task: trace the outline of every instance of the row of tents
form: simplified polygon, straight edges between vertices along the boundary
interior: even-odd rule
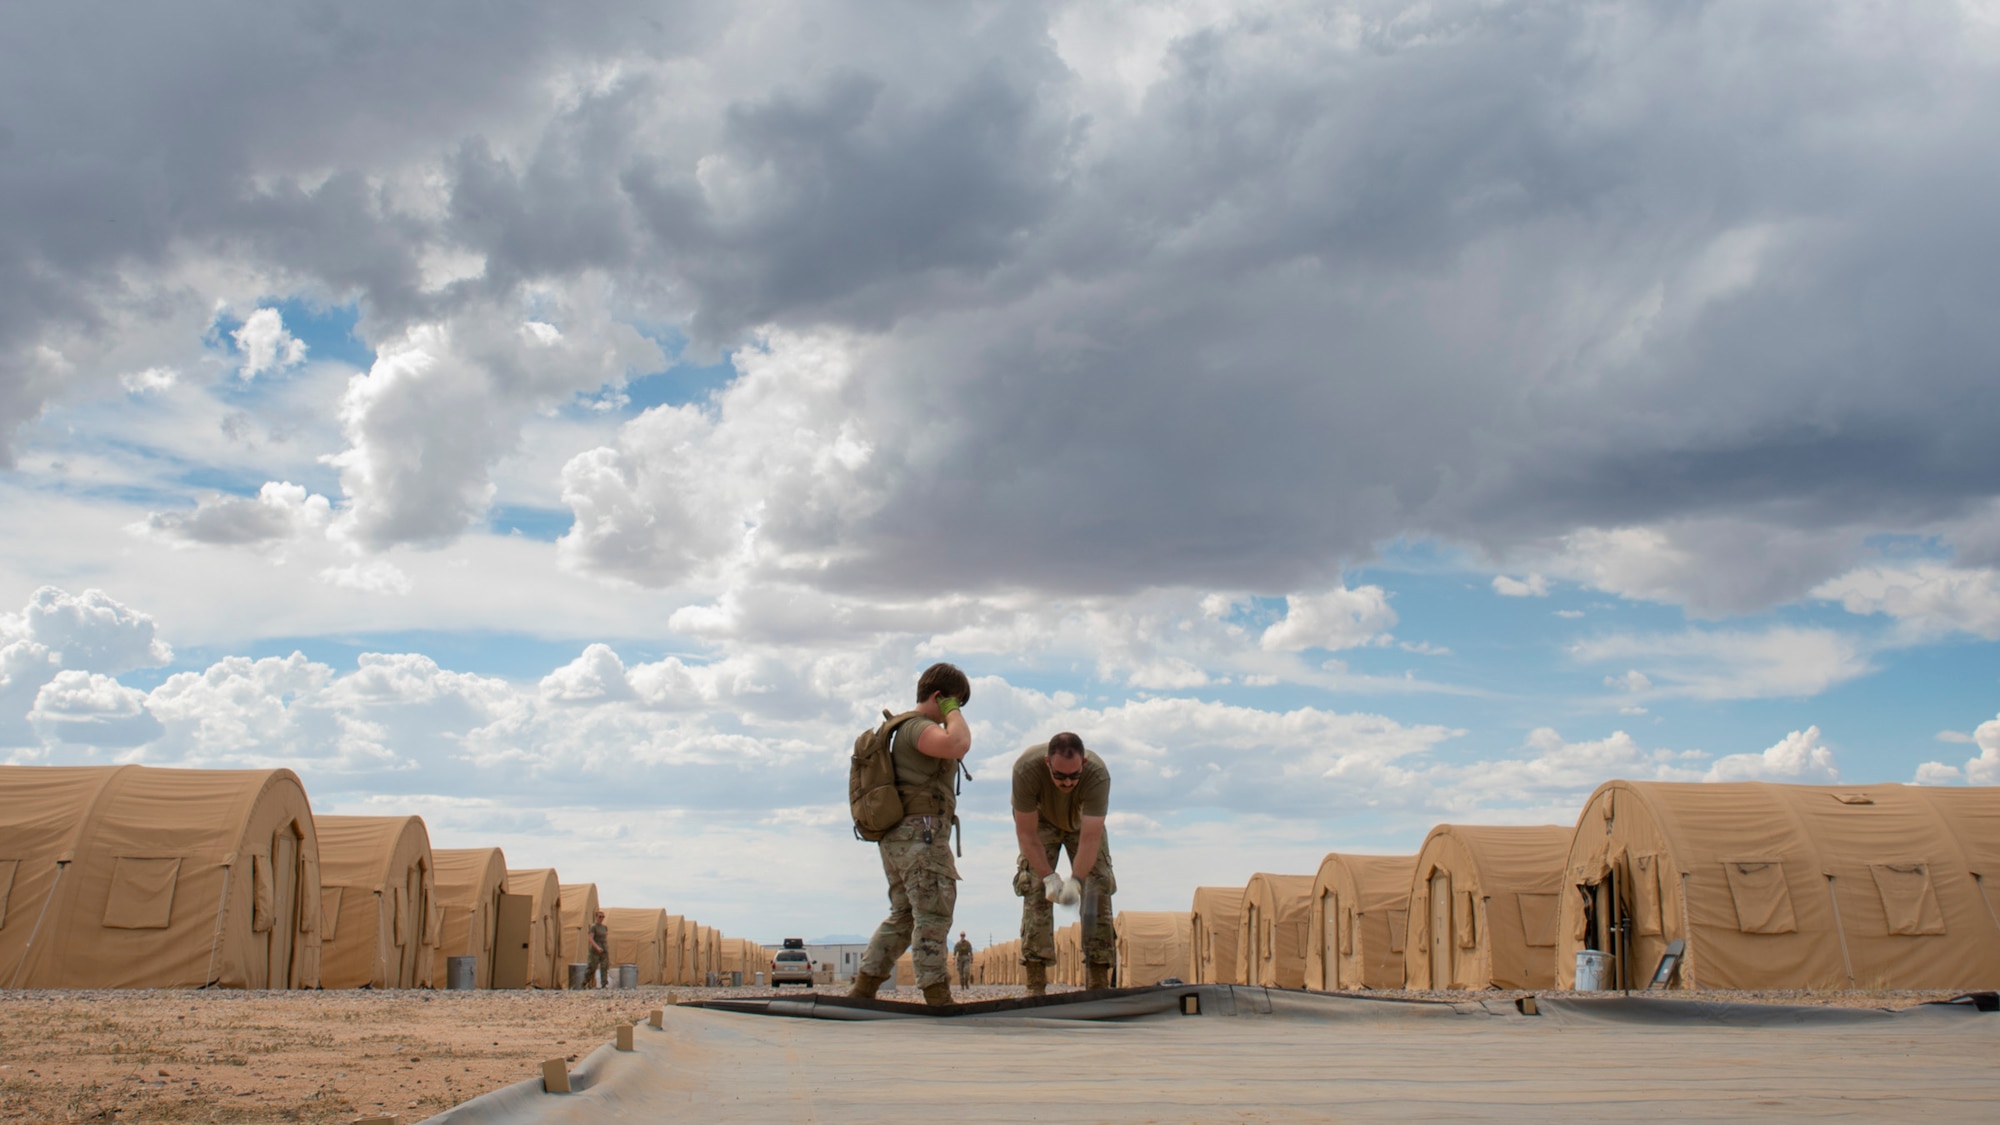
[[[1578,952],[1596,951],[1606,988],[1643,988],[1665,969],[1663,984],[1706,989],[1968,989],[2000,987],[2000,817],[2000,787],[1817,786],[1758,783],[1696,784],[1612,781],[1595,790],[1574,826],[1436,826],[1414,856],[1328,854],[1313,874],[1254,874],[1243,887],[1199,887],[1187,912],[1123,913],[1117,919],[1118,982],[1129,987],[1166,979],[1316,989],[1531,989],[1575,987]],[[1018,941],[992,946],[975,957],[975,982],[1019,983]],[[1053,981],[1082,984],[1081,942],[1073,926],[1060,934]]]
[[[500,848],[434,849],[420,817],[315,816],[299,779],[289,770],[185,770],[129,767],[0,767],[0,988],[402,988],[446,985],[450,959],[470,956],[475,988],[565,987],[570,963],[585,962],[588,929],[600,904],[595,883],[564,883],[552,868],[510,868]],[[640,984],[694,984],[764,968],[764,947],[656,908],[606,908],[611,963],[636,965]]]

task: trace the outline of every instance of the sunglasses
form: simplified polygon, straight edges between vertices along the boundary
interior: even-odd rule
[[[1081,779],[1084,771],[1080,768],[1072,772],[1067,772],[1056,770],[1051,768],[1050,772],[1054,779],[1060,781],[1077,781]]]

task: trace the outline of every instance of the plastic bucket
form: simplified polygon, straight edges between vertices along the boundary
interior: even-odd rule
[[[638,972],[636,964],[626,963],[617,966],[617,987],[621,989],[635,989],[638,985]]]
[[[1576,953],[1575,976],[1575,990],[1580,991],[1600,991],[1604,989],[1611,965],[1610,954],[1594,950],[1581,950]]]
[[[477,958],[472,956],[447,957],[447,990],[472,990],[476,988],[476,976]]]

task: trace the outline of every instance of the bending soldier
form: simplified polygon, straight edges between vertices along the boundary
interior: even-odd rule
[[[1104,829],[1111,781],[1107,767],[1074,733],[1064,732],[1022,753],[1014,765],[1011,802],[1020,853],[1013,889],[1024,899],[1020,948],[1029,995],[1046,994],[1047,966],[1056,960],[1052,904],[1078,905],[1086,889],[1075,873],[1085,872],[1091,892],[1098,896],[1094,921],[1082,936],[1088,988],[1108,987],[1116,941],[1111,902],[1116,885]],[[1073,874],[1066,881],[1055,870],[1058,855],[1067,849]]]
[[[892,911],[875,932],[858,971],[851,995],[870,998],[894,972],[896,962],[906,948],[911,949],[916,981],[930,1005],[951,1004],[946,948],[955,905],[958,875],[949,843],[955,810],[955,779],[960,763],[972,746],[969,728],[960,709],[970,698],[969,680],[955,665],[939,662],[925,671],[917,684],[918,714],[896,728],[891,746],[898,795],[908,816],[878,841]]]

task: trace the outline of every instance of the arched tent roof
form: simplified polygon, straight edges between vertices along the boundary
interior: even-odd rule
[[[1186,982],[1191,978],[1188,963],[1190,944],[1191,914],[1184,912],[1148,912],[1124,911],[1115,916],[1118,982],[1120,987],[1145,987],[1171,977]]]
[[[0,986],[15,988],[307,988],[319,984],[319,851],[309,804],[299,779],[289,770],[183,770],[131,766],[101,767],[0,766]]]
[[[594,915],[600,908],[596,883],[559,884],[561,939],[561,960],[570,964],[586,964],[589,958],[588,928],[594,923]],[[566,987],[568,979],[567,969],[558,976]]]
[[[1614,954],[1614,983],[1644,987],[1670,940],[1686,940],[1679,983],[1699,988],[1814,989],[1984,989],[2000,981],[2000,788],[1934,788],[1897,785],[1799,786],[1754,782],[1714,784],[1611,781],[1596,790],[1580,816],[1567,857],[1557,980],[1573,984],[1575,952],[1594,947]],[[1619,922],[1631,925],[1631,949],[1619,950]]]
[[[613,966],[630,963],[636,965],[639,985],[654,985],[666,983],[664,976],[668,951],[668,915],[660,908],[624,908],[606,907],[609,936],[608,948]]]
[[[327,988],[409,988],[430,986],[433,949],[440,938],[442,921],[437,908],[433,859],[424,823],[416,816],[361,817],[324,816],[315,818],[320,851],[322,894],[326,921],[322,928],[322,985]]]
[[[1308,911],[1314,876],[1256,873],[1245,886],[1239,926],[1237,974],[1242,983],[1267,987],[1304,988],[1305,953],[1309,927]]]
[[[1194,892],[1191,908],[1191,941],[1190,968],[1197,975],[1192,983],[1215,984],[1243,984],[1238,977],[1237,948],[1244,889],[1239,887],[1198,887]]]
[[[566,971],[561,968],[561,923],[559,878],[555,869],[509,869],[507,876],[507,893],[528,896],[531,900],[530,963],[531,967],[530,982],[534,987],[545,989],[561,988],[566,982]]]
[[[1477,826],[1438,825],[1428,835],[1414,867],[1405,944],[1405,976],[1408,988],[1521,989],[1553,987],[1555,979],[1557,901],[1571,830],[1562,826]]]
[[[476,958],[475,988],[491,989],[498,929],[498,899],[506,890],[506,862],[501,848],[488,847],[465,849],[437,849],[433,851],[435,889],[443,920],[440,941],[434,952],[431,974],[433,983],[441,985],[446,981],[446,962],[451,957],[470,956]]]
[[[1380,856],[1331,853],[1324,857],[1311,887],[1304,987],[1325,990],[1358,989],[1400,989],[1404,983],[1404,941],[1415,856]]]

